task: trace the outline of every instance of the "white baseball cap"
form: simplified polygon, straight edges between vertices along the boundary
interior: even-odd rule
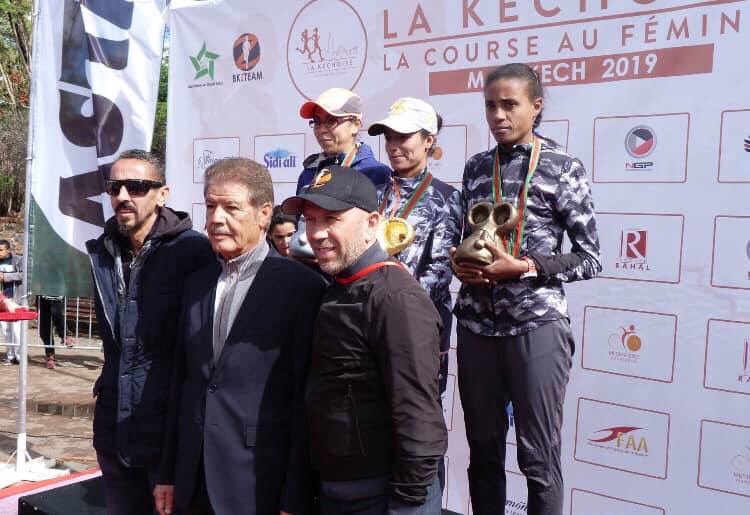
[[[422,130],[426,130],[432,135],[438,134],[438,118],[436,113],[432,106],[421,99],[409,97],[405,97],[399,99],[391,105],[387,118],[374,123],[368,128],[368,134],[374,136],[382,133],[388,128],[400,134],[411,134]]]
[[[322,93],[317,99],[305,102],[300,108],[300,116],[304,119],[309,119],[313,118],[315,108],[319,107],[331,115],[339,117],[348,116],[361,116],[362,110],[360,97],[350,90],[343,88],[330,88]]]

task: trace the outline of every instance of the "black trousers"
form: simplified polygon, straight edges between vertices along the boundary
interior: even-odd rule
[[[39,320],[38,318],[39,330],[39,334],[45,348],[45,353],[47,357],[55,354],[54,345],[54,338],[52,334],[52,324],[54,324],[56,333],[60,338],[64,338],[63,300],[52,300],[39,295],[38,300]]]
[[[564,496],[560,452],[563,401],[571,367],[574,344],[568,319],[559,319],[519,336],[491,337],[474,334],[458,323],[457,328],[457,358],[459,391],[464,413],[467,437],[470,448],[469,485],[474,515],[501,515],[505,513],[506,491],[505,463],[508,420],[506,409],[509,402],[513,405],[519,467],[526,477],[528,492],[527,515],[561,515]]]
[[[154,501],[152,492],[156,479],[155,475],[143,468],[132,468],[126,467],[120,463],[116,456],[97,452],[97,458],[102,474],[105,489],[106,509],[107,515],[149,515],[154,513]]]

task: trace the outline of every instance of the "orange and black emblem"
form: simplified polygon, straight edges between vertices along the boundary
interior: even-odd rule
[[[332,178],[331,172],[328,168],[324,168],[316,175],[311,185],[311,188],[316,188],[321,187],[328,183]]]

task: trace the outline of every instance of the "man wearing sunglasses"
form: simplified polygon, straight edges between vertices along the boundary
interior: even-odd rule
[[[106,222],[104,232],[98,239],[87,242],[96,289],[96,315],[103,343],[104,363],[101,374],[95,384],[94,445],[104,481],[108,515],[152,514],[155,496],[164,497],[162,489],[151,490],[158,484],[164,484],[160,462],[164,437],[165,416],[182,295],[185,279],[190,273],[215,259],[208,240],[192,229],[192,222],[186,213],[174,211],[165,206],[169,191],[159,159],[143,150],[129,150],[121,154],[113,164],[105,189],[110,198],[114,216]]]

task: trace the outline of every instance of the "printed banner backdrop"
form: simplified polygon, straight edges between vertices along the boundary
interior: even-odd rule
[[[210,2],[172,1],[168,147],[172,205],[190,211],[198,228],[204,225],[201,176],[207,166],[224,156],[248,156],[266,164],[275,179],[277,202],[293,194],[303,157],[318,150],[312,132],[297,113],[302,102],[333,86],[352,88],[363,97],[366,125],[384,116],[396,97],[413,96],[428,99],[447,122],[439,138],[444,154],[429,165],[437,176],[459,187],[466,158],[493,145],[483,116],[483,72],[498,64],[517,61],[533,64],[548,88],[541,133],[559,142],[584,162],[592,182],[601,238],[603,270],[600,278],[567,286],[577,347],[565,408],[563,462],[566,485],[565,513],[573,515],[746,514],[750,503],[750,295],[750,69],[746,66],[750,44],[750,7],[745,0],[502,1],[324,0],[277,2],[218,0]],[[455,352],[451,352],[451,375],[443,404],[449,430],[448,475],[444,506],[459,513],[470,513],[466,474],[468,451],[455,374]],[[508,514],[526,514],[524,481],[515,458],[514,430],[508,436]],[[362,135],[387,164],[382,139]]]
[[[130,148],[150,148],[160,67],[166,9],[164,0],[114,1],[40,0],[34,38],[34,57],[32,123],[31,204],[29,208],[29,280],[32,293],[89,297],[92,293],[90,265],[85,250],[85,241],[100,236],[105,221],[112,212],[108,197],[103,194],[103,182],[117,153]]]

